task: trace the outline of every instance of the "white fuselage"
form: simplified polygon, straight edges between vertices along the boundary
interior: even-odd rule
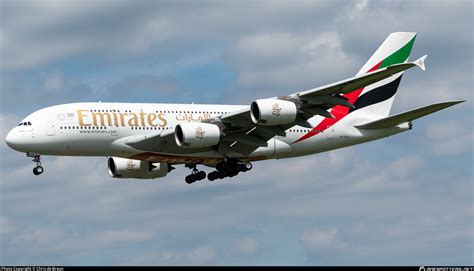
[[[177,124],[185,122],[200,121],[249,107],[236,105],[176,104],[102,103],[73,103],[49,107],[36,111],[21,121],[30,125],[20,125],[11,130],[6,139],[8,145],[18,151],[46,155],[81,156],[112,156],[175,164],[192,162],[195,160],[205,164],[212,164],[223,159],[223,155],[215,150],[197,153],[193,152],[170,153],[165,150],[154,152],[141,151],[123,143],[132,136],[173,132]],[[360,130],[353,126],[375,119],[374,116],[363,115],[356,110],[330,127],[306,139],[296,142],[312,130],[298,125],[286,130],[286,137],[276,136],[268,141],[268,146],[260,147],[245,157],[237,153],[228,155],[232,158],[247,160],[275,159],[293,157],[322,152],[365,142],[389,136],[410,129],[408,124],[388,129],[368,130]],[[322,122],[325,117],[315,116],[307,121],[314,126]]]

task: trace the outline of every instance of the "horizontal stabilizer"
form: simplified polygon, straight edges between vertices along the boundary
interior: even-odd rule
[[[400,124],[414,120],[424,116],[446,108],[465,101],[449,101],[451,102],[446,102],[434,104],[409,111],[391,116],[378,120],[364,124],[356,126],[354,127],[361,129],[369,130],[378,129],[382,129],[394,127]]]

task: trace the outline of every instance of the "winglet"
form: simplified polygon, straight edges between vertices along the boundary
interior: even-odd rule
[[[422,70],[425,71],[426,69],[425,64],[424,62],[427,57],[427,55],[425,55],[421,57],[413,62],[416,65]]]

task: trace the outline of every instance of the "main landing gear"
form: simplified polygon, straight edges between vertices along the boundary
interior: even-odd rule
[[[198,181],[202,180],[206,178],[206,173],[203,171],[198,171],[195,164],[190,164],[185,166],[188,167],[192,169],[192,173],[189,175],[185,177],[185,179],[186,183],[190,184],[195,182]]]
[[[41,167],[40,155],[38,154],[31,153],[27,153],[28,158],[29,157],[33,157],[33,159],[32,161],[36,163],[36,167],[34,167],[33,171],[34,175],[38,175],[42,174],[44,170],[42,166]]]
[[[233,177],[237,175],[241,172],[245,172],[251,170],[252,168],[252,164],[248,162],[239,162],[235,160],[229,160],[218,163],[216,166],[216,171],[210,172],[208,176],[209,181],[213,181],[218,179],[222,179],[226,177]]]
[[[213,171],[207,174],[208,181],[214,181],[218,179],[222,179],[228,177],[233,177],[237,175],[241,172],[245,172],[252,169],[252,164],[248,162],[242,162],[232,159],[228,159],[230,160],[220,162],[220,163],[216,164],[216,171]],[[198,171],[196,168],[196,164],[186,164],[185,166],[192,169],[192,173],[185,178],[186,183],[190,184],[204,179],[206,178],[206,174],[204,171]]]

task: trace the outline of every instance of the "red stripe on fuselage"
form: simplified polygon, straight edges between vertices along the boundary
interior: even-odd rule
[[[315,135],[322,132],[336,123],[346,116],[348,115],[350,108],[338,105],[333,107],[330,112],[335,118],[325,118],[316,126],[309,132],[297,140],[293,142],[293,144],[302,141]],[[354,104],[357,99],[360,95],[364,89],[364,87],[343,95],[351,104]],[[377,70],[381,66],[382,62],[381,60],[366,73],[371,72]]]

